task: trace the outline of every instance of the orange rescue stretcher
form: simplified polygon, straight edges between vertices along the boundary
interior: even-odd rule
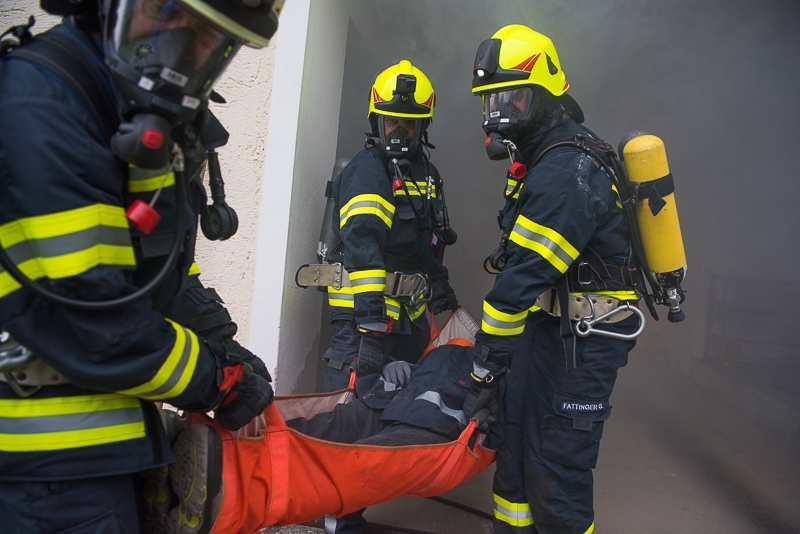
[[[231,433],[206,416],[194,416],[192,422],[213,424],[222,437],[223,455],[223,501],[211,534],[251,534],[265,527],[302,523],[327,515],[339,516],[404,495],[426,497],[444,493],[487,468],[494,460],[495,452],[480,445],[482,435],[476,429],[477,422],[472,420],[457,440],[449,443],[392,447],[335,443],[314,438],[287,427],[284,421],[299,417],[309,418],[355,398],[353,376],[349,388],[337,392],[277,397],[261,416],[242,429]],[[432,343],[433,347],[444,343],[440,334]],[[449,343],[472,344],[462,339],[452,339]]]

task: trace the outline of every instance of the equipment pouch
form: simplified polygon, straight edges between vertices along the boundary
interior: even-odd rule
[[[603,423],[610,415],[611,407],[607,399],[587,399],[555,393],[551,404],[555,415],[547,415],[542,420],[542,439],[541,452],[542,456],[565,466],[581,469],[594,469],[596,465],[603,428]]]

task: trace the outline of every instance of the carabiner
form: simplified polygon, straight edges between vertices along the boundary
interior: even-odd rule
[[[632,340],[637,338],[643,332],[646,322],[644,314],[635,306],[633,306],[628,302],[595,318],[595,313],[594,304],[591,298],[587,294],[587,300],[591,308],[591,314],[580,319],[575,326],[575,333],[580,337],[586,337],[593,334],[616,339],[627,340]],[[595,328],[594,325],[619,313],[629,310],[639,316],[640,322],[639,328],[632,334],[623,334]]]

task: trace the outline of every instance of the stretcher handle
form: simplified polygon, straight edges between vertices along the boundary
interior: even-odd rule
[[[474,451],[474,447],[477,445],[480,440],[480,435],[481,433],[476,430],[478,423],[477,419],[470,419],[469,423],[459,436],[458,442],[462,444],[467,448]],[[474,443],[472,447],[468,444],[475,433],[475,439]]]

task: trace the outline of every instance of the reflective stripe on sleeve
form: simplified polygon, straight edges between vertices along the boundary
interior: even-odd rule
[[[431,403],[437,406],[442,413],[457,420],[461,425],[466,426],[469,421],[464,411],[448,407],[444,402],[440,394],[435,391],[426,391],[415,398],[414,400],[423,400]]]
[[[378,216],[390,229],[392,226],[392,220],[395,210],[394,205],[379,195],[375,194],[362,194],[354,197],[344,206],[340,210],[340,228],[343,228],[347,221],[353,216],[364,214]]]
[[[127,219],[122,207],[103,204],[96,204],[62,212],[19,219],[0,226],[0,243],[10,258],[25,275],[34,280],[44,278],[59,279],[79,275],[99,265],[120,266],[136,266]],[[0,298],[17,290],[21,286],[0,266]]]
[[[329,306],[335,307],[354,308],[354,299],[352,287],[343,287],[337,290],[329,285],[327,289],[328,295],[328,300]]]
[[[165,188],[175,185],[175,175],[173,171],[166,172],[171,168],[169,164],[162,169],[156,170],[143,169],[132,164],[129,164],[128,192],[133,193],[138,193],[153,192],[163,187]]]
[[[139,386],[118,392],[122,394],[153,400],[158,400],[174,398],[183,393],[190,381],[195,369],[199,352],[199,341],[194,333],[167,319],[176,332],[176,338],[172,348],[166,359],[157,372],[151,379]]]
[[[615,192],[616,196],[616,200],[615,203],[618,208],[623,209],[623,206],[621,202],[619,192],[617,187],[612,182],[611,189]]]
[[[359,294],[369,292],[377,292],[384,293],[386,289],[386,271],[382,269],[373,269],[371,270],[353,271],[348,273],[354,294]]]
[[[520,246],[538,253],[560,272],[564,273],[578,256],[579,252],[562,236],[556,231],[536,223],[521,215],[517,219],[509,239]]]
[[[98,445],[145,437],[144,415],[139,399],[116,394],[99,394],[93,395],[39,399],[28,398],[0,399],[0,451],[17,452],[49,451]]]
[[[482,329],[485,333],[502,336],[509,336],[521,334],[524,330],[526,318],[529,311],[528,309],[518,313],[511,314],[499,311],[486,301],[484,301],[483,308]]]
[[[494,514],[495,518],[508,524],[515,527],[520,527],[529,526],[534,524],[529,504],[527,502],[519,503],[515,503],[506,500],[494,493]]]

